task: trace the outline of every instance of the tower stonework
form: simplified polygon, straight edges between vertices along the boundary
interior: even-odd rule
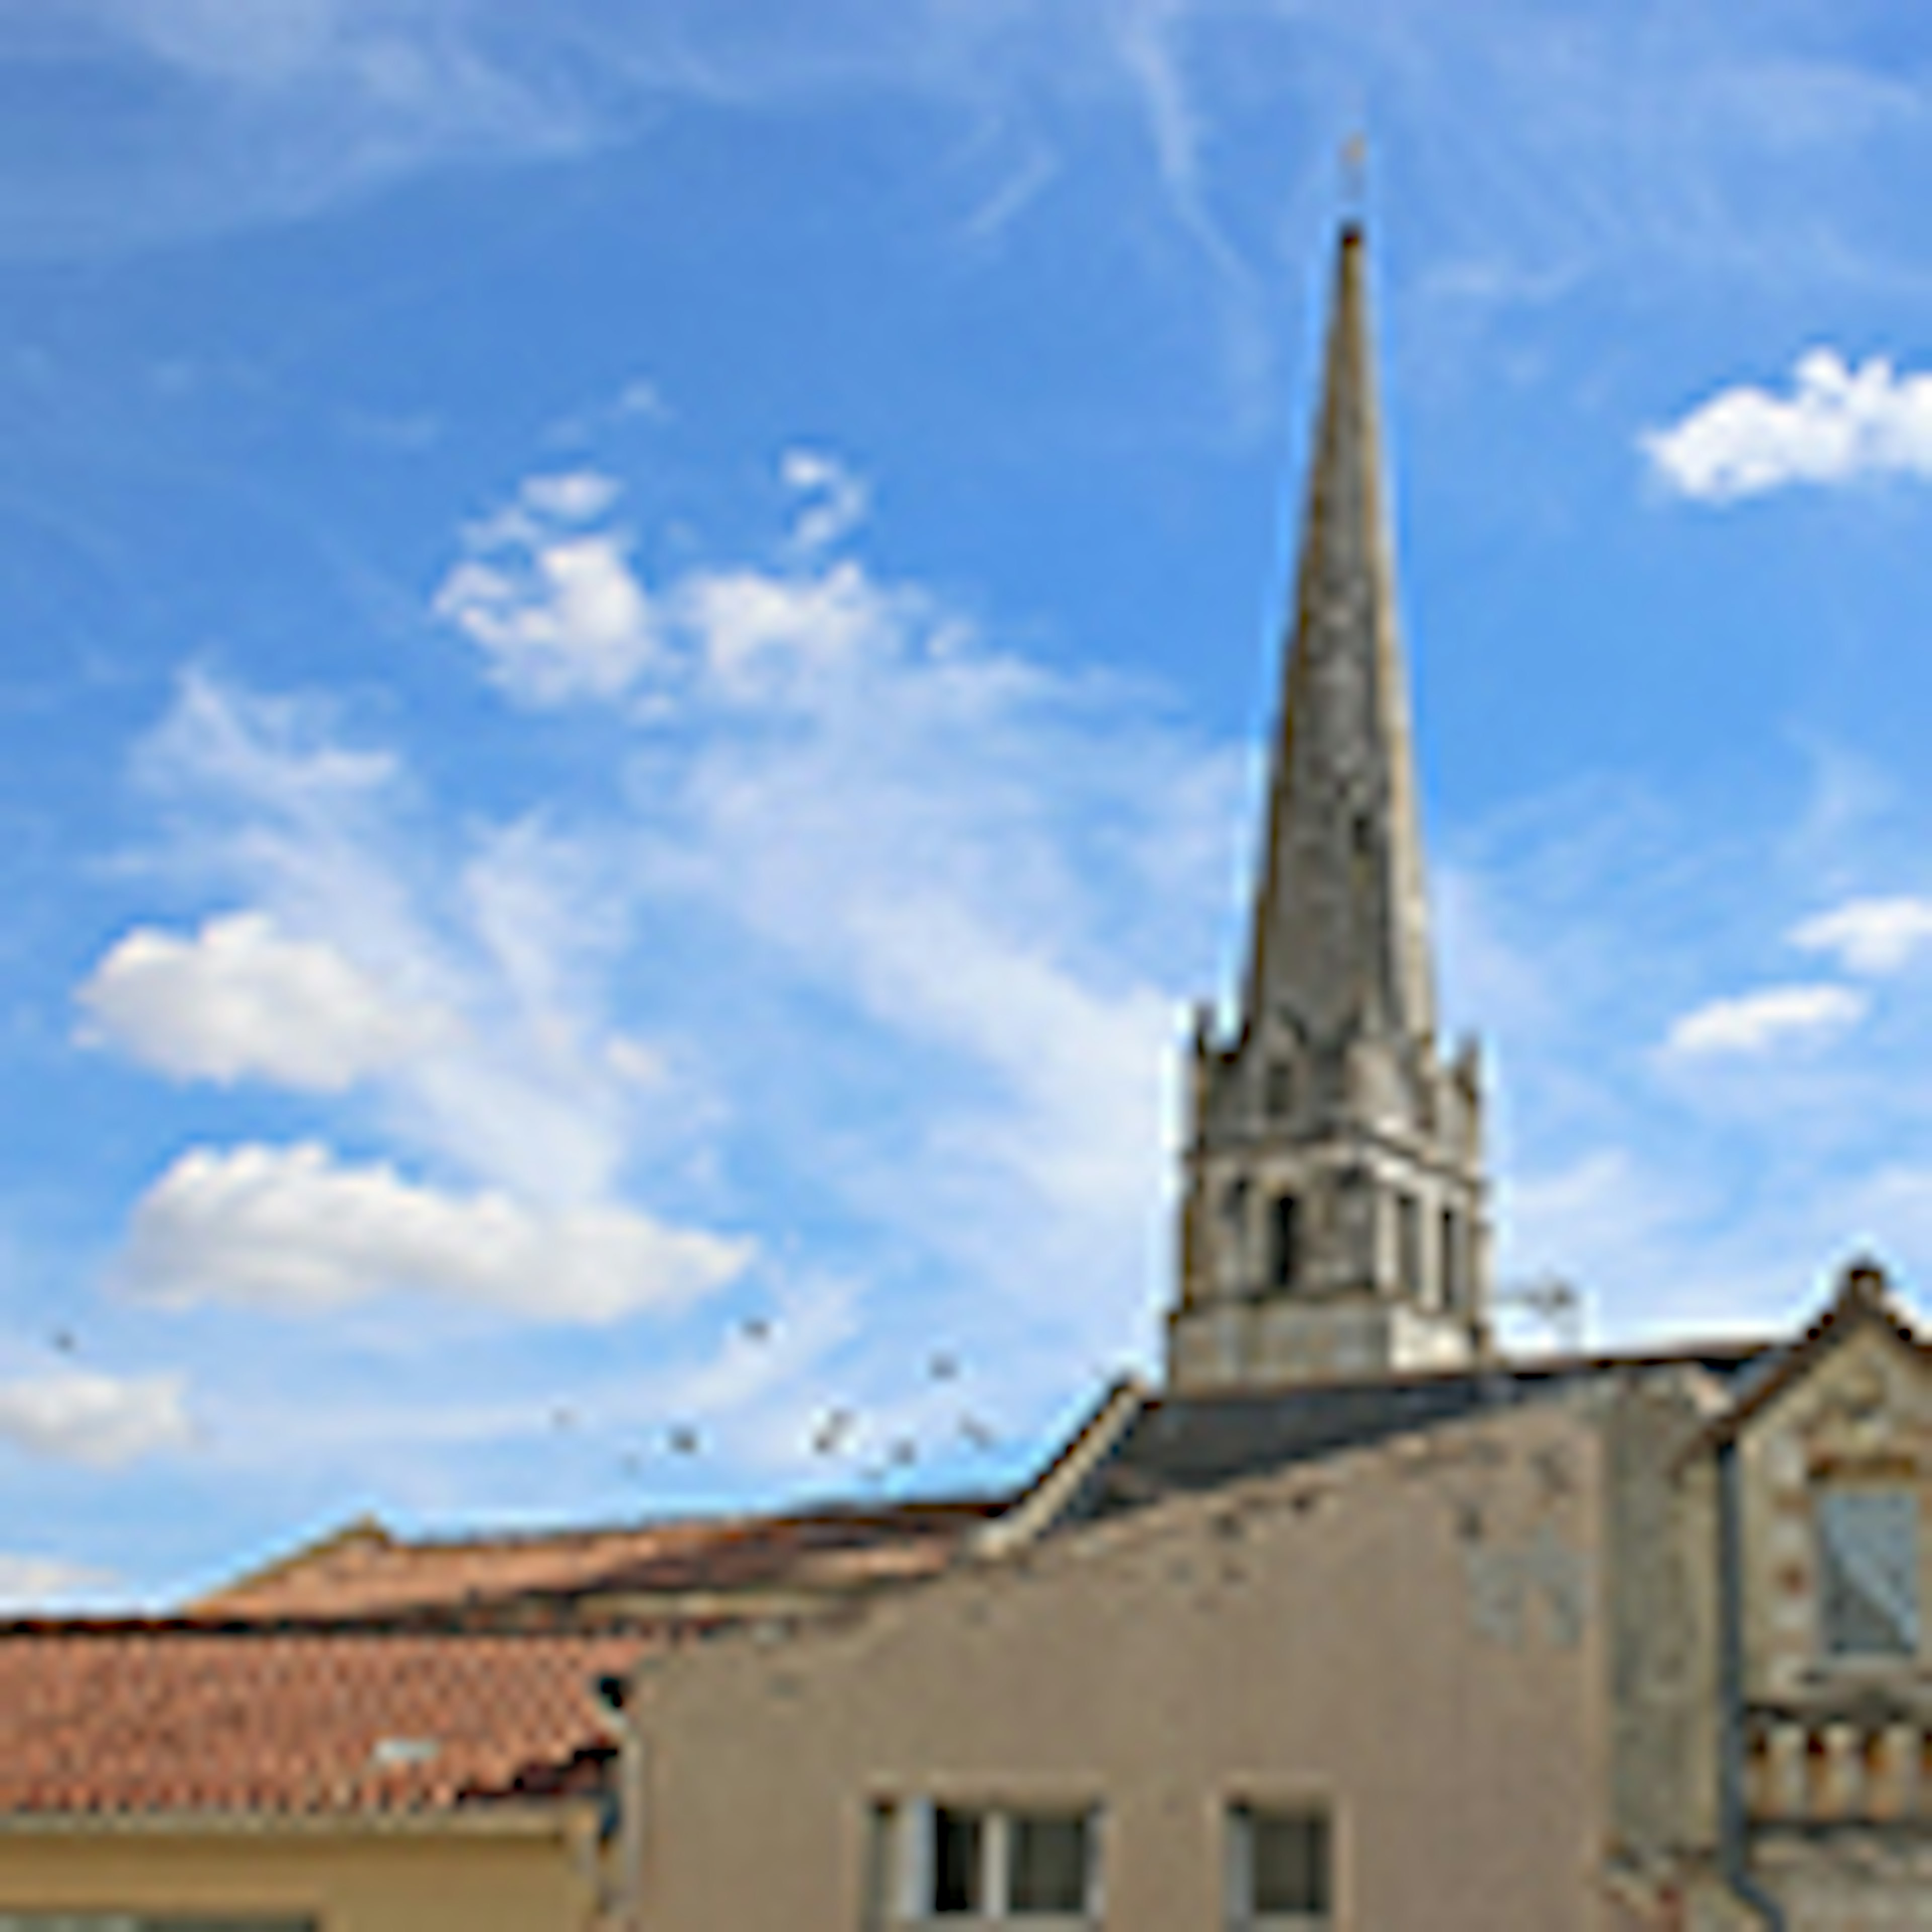
[[[1487,1350],[1488,1265],[1480,1065],[1472,1043],[1446,1061],[1438,1052],[1425,875],[1382,470],[1361,231],[1352,224],[1341,234],[1246,976],[1234,1031],[1220,1038],[1204,1006],[1193,1041],[1181,1228],[1180,1300],[1168,1317],[1168,1381],[1180,1391],[1340,1380],[1468,1364]]]

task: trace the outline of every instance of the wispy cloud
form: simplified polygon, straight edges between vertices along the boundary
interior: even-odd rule
[[[164,808],[170,828],[160,856],[183,885],[243,903],[274,929],[332,951],[401,1010],[439,1016],[436,1039],[380,1069],[368,1068],[363,1130],[377,1126],[414,1156],[520,1200],[584,1205],[613,1196],[649,1105],[672,1112],[693,1104],[670,1081],[639,1082],[639,1070],[665,1070],[649,1042],[610,1022],[604,969],[622,935],[625,899],[602,868],[609,855],[523,820],[475,826],[448,840],[410,814],[411,780],[396,752],[345,742],[328,705],[260,695],[194,672],[136,760],[145,788]]]
[[[1792,944],[1800,948],[1833,955],[1847,970],[1874,976],[1898,972],[1932,943],[1932,899],[1910,896],[1857,898],[1804,920],[1789,935]]]
[[[1146,1335],[1165,1270],[1170,1063],[1179,998],[1210,970],[1244,760],[1167,720],[1156,694],[1054,672],[995,645],[943,598],[852,554],[862,479],[817,458],[788,466],[807,511],[837,511],[804,548],[794,526],[758,554],[689,558],[659,580],[625,562],[638,596],[662,616],[661,652],[635,683],[571,695],[631,733],[636,762],[560,813],[445,824],[404,751],[349,730],[338,707],[190,674],[137,766],[166,826],[158,854],[171,884],[248,908],[172,936],[161,974],[206,980],[211,950],[310,970],[439,1021],[430,1036],[334,1090],[314,1080],[315,1127],[294,1141],[200,1137],[136,1203],[115,1277],[142,1307],[302,1314],[323,1335],[366,1306],[368,1323],[442,1322],[472,1310],[530,1334],[640,1318],[652,1323],[657,1422],[701,1424],[707,1457],[820,1476],[968,1455],[1064,1400],[1066,1380]],[[464,548],[610,536],[622,505],[599,472],[534,476],[457,541]],[[477,672],[518,712],[536,701],[475,638]],[[207,1027],[194,1065],[274,1064]],[[937,1336],[964,1365],[958,1384],[927,1373]],[[772,1312],[764,1340],[731,1338],[747,1304]],[[755,1210],[734,1214],[741,1172],[758,1177]],[[971,1388],[972,1364],[998,1360],[999,1389]],[[820,1424],[844,1416],[836,1453],[814,1449]]]
[[[870,493],[867,483],[837,458],[820,450],[798,446],[783,453],[779,470],[784,484],[804,500],[793,525],[789,542],[796,554],[809,557],[827,549],[860,527],[869,512]]]
[[[1745,384],[1720,392],[1672,426],[1645,433],[1642,444],[1658,476],[1676,493],[1703,501],[1724,502],[1799,484],[1842,485],[1877,476],[1932,476],[1932,375],[1899,374],[1886,358],[1876,357],[1852,368],[1834,350],[1818,348],[1799,359],[1786,394]]]
[[[59,1558],[17,1553],[0,1553],[0,1604],[16,1611],[40,1609],[105,1590],[117,1580],[112,1571]]]
[[[1827,982],[1774,986],[1712,1000],[1680,1016],[1671,1026],[1666,1042],[1666,1052],[1681,1058],[1726,1054],[1758,1054],[1794,1042],[1813,1041],[1843,1031],[1863,1017],[1869,1004],[1866,995],[1856,989]]]

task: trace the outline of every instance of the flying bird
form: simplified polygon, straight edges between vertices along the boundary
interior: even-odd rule
[[[700,1448],[700,1439],[697,1429],[687,1426],[678,1426],[670,1430],[668,1438],[670,1448],[675,1454],[688,1455],[697,1454]]]
[[[969,1414],[961,1417],[958,1424],[959,1434],[974,1448],[984,1451],[996,1446],[998,1438],[994,1431],[985,1423],[976,1417]]]
[[[814,1453],[820,1455],[836,1454],[842,1448],[854,1425],[855,1418],[849,1411],[834,1408],[826,1414],[813,1432],[810,1444]]]

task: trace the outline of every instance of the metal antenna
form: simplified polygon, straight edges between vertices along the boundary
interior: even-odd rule
[[[1358,128],[1351,132],[1342,142],[1339,154],[1342,209],[1345,220],[1352,224],[1360,222],[1366,213],[1368,146],[1366,134]]]
[[[1583,1344],[1583,1312],[1581,1294],[1574,1284],[1557,1275],[1545,1274],[1500,1290],[1492,1298],[1497,1306],[1519,1307],[1544,1324],[1557,1344],[1568,1353],[1581,1354]]]

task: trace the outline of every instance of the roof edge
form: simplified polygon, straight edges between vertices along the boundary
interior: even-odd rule
[[[1001,1515],[994,1518],[969,1540],[970,1554],[983,1561],[999,1560],[1036,1541],[1052,1528],[1096,1466],[1115,1448],[1127,1427],[1150,1399],[1151,1390],[1136,1376],[1126,1376],[1113,1383],[1083,1424],[1027,1490]]]

